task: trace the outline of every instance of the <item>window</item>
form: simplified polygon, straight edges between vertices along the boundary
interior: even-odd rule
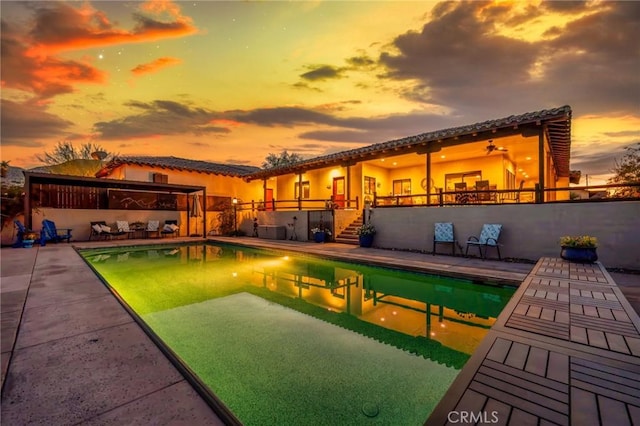
[[[152,182],[157,183],[168,183],[168,175],[159,173],[152,173]]]
[[[304,199],[309,199],[310,197],[310,185],[309,181],[306,181],[302,182],[297,182],[295,183],[294,192],[294,198],[297,199],[299,198]],[[300,183],[302,186],[302,192],[300,196]]]
[[[410,195],[411,193],[411,180],[409,179],[404,179],[400,180],[394,180],[393,183],[393,195]]]
[[[367,195],[373,195],[373,194],[376,190],[376,179],[373,177],[365,176],[364,179],[364,194]]]
[[[471,189],[475,186],[475,182],[482,179],[482,171],[468,171],[470,172],[454,173],[445,175],[445,191],[455,191],[455,183],[466,183],[467,189]]]

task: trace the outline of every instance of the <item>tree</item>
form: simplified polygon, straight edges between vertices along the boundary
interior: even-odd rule
[[[263,169],[271,169],[283,167],[291,165],[304,159],[298,154],[296,153],[288,153],[288,150],[284,150],[279,154],[269,153],[262,165]]]
[[[108,152],[101,146],[97,144],[86,143],[77,148],[70,141],[64,141],[57,144],[52,152],[45,152],[41,155],[36,156],[37,159],[47,165],[52,173],[75,175],[88,176],[93,176],[102,166],[102,162],[108,160],[115,155]]]
[[[620,161],[616,160],[615,163],[615,167],[611,170],[615,175],[609,179],[609,183],[617,184],[632,183],[640,184],[640,142],[634,146],[629,146],[625,147],[626,152],[622,157]],[[620,188],[616,189],[614,196],[619,198],[640,197],[640,187],[636,186],[635,187],[623,186]]]

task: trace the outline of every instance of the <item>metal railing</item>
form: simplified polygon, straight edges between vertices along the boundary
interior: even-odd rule
[[[327,199],[292,199],[278,200],[274,199],[266,202],[253,200],[249,202],[237,203],[238,210],[265,211],[280,211],[323,210],[346,209],[359,209],[360,205],[359,196],[354,199],[348,199],[335,201],[331,198]]]
[[[640,199],[640,182],[628,182],[630,183],[568,187],[546,188],[542,189],[537,185],[533,188],[476,190],[450,191],[443,191],[439,189],[437,193],[425,194],[427,193],[405,195],[379,196],[374,192],[373,207],[442,206],[463,205],[530,203],[623,201]],[[558,200],[555,195],[560,192],[569,192],[569,197]]]

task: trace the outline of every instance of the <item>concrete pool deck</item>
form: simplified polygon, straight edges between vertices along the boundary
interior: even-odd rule
[[[224,423],[213,411],[122,307],[74,250],[73,246],[80,248],[196,242],[195,238],[176,238],[169,240],[118,240],[51,245],[29,249],[2,248],[1,252],[2,352],[2,420],[8,424],[175,424],[188,423],[202,425]],[[522,282],[535,265],[385,250],[369,249],[334,243],[319,244],[303,242],[260,240],[253,238],[217,238],[217,240],[278,249],[289,250],[417,270],[438,271],[452,275],[486,277],[493,282]],[[637,311],[640,306],[640,275],[611,273]]]

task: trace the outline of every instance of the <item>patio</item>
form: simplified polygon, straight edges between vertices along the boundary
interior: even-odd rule
[[[39,423],[55,424],[82,423],[100,424],[115,423],[147,423],[166,424],[172,422],[199,424],[225,424],[133,320],[76,253],[72,247],[98,247],[139,244],[163,244],[168,240],[113,240],[52,245],[27,249],[2,249],[1,275],[2,279],[2,416],[4,421],[14,424]],[[221,241],[294,251],[423,271],[442,271],[459,276],[481,276],[495,282],[521,283],[534,267],[530,264],[501,262],[458,257],[425,255],[411,252],[369,249],[335,243],[317,244],[310,242],[278,241],[249,238],[217,238]],[[612,273],[613,277],[636,310],[640,309],[640,275]],[[177,238],[169,242],[194,242],[192,238]]]

